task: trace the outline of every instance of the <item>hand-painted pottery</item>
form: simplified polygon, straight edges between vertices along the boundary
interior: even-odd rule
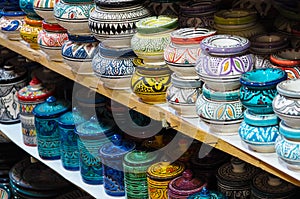
[[[42,26],[43,30],[40,31],[37,38],[37,42],[41,50],[45,52],[48,56],[49,59],[53,61],[63,61],[62,55],[61,53],[61,49],[64,42],[68,41],[68,37],[67,30],[63,28],[57,24],[51,24],[44,21],[43,20]]]
[[[147,175],[148,189],[149,199],[155,199],[159,198],[164,199],[168,199],[168,185],[170,181],[179,176],[184,172],[185,168],[184,164],[179,162],[172,162],[174,163],[166,162],[159,162],[152,164],[147,170]]]
[[[90,120],[83,123],[75,126],[75,133],[79,135],[78,142],[78,147],[80,155],[80,174],[82,178],[83,182],[94,185],[103,184],[103,172],[101,159],[98,154],[98,150],[105,144],[109,142],[111,138],[114,133],[114,127],[110,122],[104,121],[99,121],[96,117],[92,117]]]
[[[32,49],[39,49],[39,46],[37,42],[37,38],[39,33],[42,29],[42,20],[39,20],[31,19],[26,16],[24,19],[25,20],[25,24],[21,27],[20,32],[21,38],[26,42],[27,42]]]
[[[79,170],[79,151],[77,142],[78,138],[78,135],[74,133],[75,129],[75,126],[80,124],[85,121],[84,118],[79,115],[78,112],[72,112],[70,111],[65,113],[58,118],[58,126],[60,135],[61,145],[61,159],[62,165],[66,170],[75,171]]]
[[[20,32],[19,32],[21,28],[24,24],[24,20],[25,14],[23,11],[0,11],[0,15],[2,16],[0,19],[0,29],[6,36],[7,34],[7,38],[11,40],[19,40],[21,39],[20,34]]]
[[[263,171],[254,176],[254,177],[251,184],[251,197],[255,199],[272,198],[277,199],[290,198],[294,198],[296,194],[296,186],[277,177],[273,175]]]
[[[274,111],[278,117],[284,121],[289,126],[295,128],[300,128],[300,123],[299,125],[300,117],[300,105],[299,84],[300,80],[298,79],[293,79],[291,80],[287,80],[280,83],[277,86],[278,95],[276,96],[275,97],[272,104]]]
[[[133,62],[133,60],[136,56],[131,48],[111,48],[106,46],[101,42],[98,47],[99,51],[94,57],[92,61],[92,67],[95,75],[98,76],[103,83],[104,86],[110,89],[130,89],[130,85],[132,74],[134,73],[135,69]]]
[[[136,32],[136,23],[140,20],[151,15],[149,12],[143,5],[137,4],[132,6],[111,8],[103,7],[97,7],[91,12],[89,20],[89,26],[90,30],[95,37],[100,41],[107,40],[117,40],[121,42],[126,44],[127,47],[130,47],[130,42],[131,38]],[[110,1],[103,1],[104,3]],[[113,45],[118,45],[117,43]]]
[[[291,29],[291,34],[290,41],[292,48],[297,49],[300,47],[300,28],[299,24],[292,26]]]
[[[151,16],[158,16],[162,15],[169,16],[178,16],[179,14],[180,9],[179,5],[183,2],[181,2],[178,0],[150,0],[145,6],[151,12]]]
[[[94,8],[95,10],[95,5],[93,2],[79,3],[67,3],[62,0],[60,0],[55,4],[54,9],[54,16],[58,24],[66,29],[67,29],[68,33],[75,35],[87,36],[91,34],[88,23],[89,18],[91,13]]]
[[[138,59],[134,59],[134,64],[136,65],[136,69],[131,79],[131,88],[133,92],[134,93],[144,102],[150,104],[162,103],[166,102],[166,93],[171,84],[171,72],[169,68],[165,65],[162,65],[158,67],[149,67],[145,64],[144,64]]]
[[[26,13],[27,17],[33,20],[42,20],[42,18],[35,12],[34,7],[34,1],[36,0],[19,0],[19,5],[22,11]]]
[[[251,182],[253,178],[258,172],[258,168],[255,167],[237,158],[233,158],[232,157],[231,162],[223,164],[218,170],[217,174],[218,184],[218,190],[226,196],[226,197],[231,198],[240,198],[249,199],[251,194]]]
[[[10,187],[9,185],[1,184],[0,187],[0,194],[2,199],[10,199],[12,197],[12,193],[11,192]]]
[[[114,196],[125,196],[124,179],[124,175],[123,160],[125,155],[135,149],[135,142],[125,141],[118,133],[112,136],[111,143],[104,144],[99,150],[99,154],[101,158],[103,170],[104,181],[103,183],[105,192],[109,195]]]
[[[106,8],[125,7],[134,6],[134,5],[143,3],[143,1],[141,0],[95,0],[95,4],[100,8]],[[69,0],[72,1],[79,1],[77,0]]]
[[[167,89],[166,96],[167,101],[169,106],[175,110],[177,114],[178,114],[184,117],[196,117],[198,116],[196,112],[196,106],[195,104],[197,99],[201,92],[202,82],[198,79],[190,80],[180,79],[174,72],[171,77],[171,82],[172,82],[171,86]]]
[[[291,27],[292,27],[299,24],[299,22],[297,21],[292,20],[288,19],[285,17],[281,15],[277,15],[274,20],[273,27],[275,28],[276,32],[278,32],[289,36],[290,35],[292,30]]]
[[[34,0],[33,8],[37,15],[38,15],[46,21],[44,22],[51,23],[57,23],[57,22],[54,16],[54,6],[56,2],[57,4],[59,0]]]
[[[177,177],[169,182],[168,187],[168,198],[171,199],[186,199],[192,194],[200,192],[205,185],[206,187],[206,183],[202,180],[198,178],[193,176],[193,174],[191,170],[187,169],[182,174],[182,176]]]
[[[295,49],[285,49],[270,55],[270,60],[273,66],[273,67],[282,69],[282,70],[286,71],[288,75],[288,79],[300,78],[300,61],[299,50]]]
[[[182,28],[190,27],[192,28],[197,27],[204,28],[208,28],[212,29],[214,26],[214,15],[218,8],[218,1],[212,0],[208,0],[210,1],[189,1],[183,2],[180,4],[179,21],[179,26]]]
[[[287,125],[285,121],[282,120],[279,125],[279,131],[281,135],[287,139],[295,141],[300,141],[300,128],[291,127]]]
[[[280,162],[281,163],[283,163],[288,169],[299,172],[298,171],[300,170],[300,143],[298,140],[294,141],[295,140],[288,139],[281,135],[277,138],[275,145],[276,153],[279,158]]]
[[[35,123],[37,138],[38,151],[39,155],[42,159],[49,160],[53,160],[60,159],[61,155],[60,150],[61,145],[60,136],[58,125],[58,118],[62,115],[69,110],[70,106],[69,102],[62,100],[58,100],[53,96],[51,96],[46,99],[46,102],[36,105],[32,112],[35,118]]]
[[[293,5],[289,5],[282,2],[275,1],[274,6],[277,9],[280,14],[281,15],[290,20],[299,21],[300,21],[299,12],[299,5],[297,3],[299,2],[294,2]]]
[[[36,136],[36,130],[34,122],[34,116],[32,113],[33,109],[39,104],[43,103],[48,97],[54,93],[54,88],[49,88],[43,87],[42,83],[38,79],[34,77],[29,84],[25,87],[24,87],[17,92],[18,101],[20,105],[20,117],[22,129],[23,139],[23,143],[26,145],[31,146],[35,146],[37,145]]]
[[[65,63],[69,66],[70,66],[73,72],[77,74],[87,74],[85,75],[93,74],[92,65],[92,60],[95,55],[96,55],[99,42],[100,41],[96,40],[93,36],[84,36],[70,35],[69,33],[68,37],[69,41],[64,42],[61,53]]]
[[[223,194],[221,192],[211,191],[207,190],[206,187],[203,187],[201,191],[197,193],[191,195],[186,199],[227,199],[227,197]]]
[[[134,150],[135,151],[128,152],[124,157],[123,165],[124,171],[124,178],[125,190],[126,198],[129,199],[147,199],[148,197],[148,191],[147,176],[146,172],[149,166],[151,166],[155,162],[157,158],[157,154],[156,153]]]
[[[0,86],[1,90],[0,97],[0,123],[10,123],[19,122],[20,120],[19,116],[20,112],[20,106],[17,98],[16,93],[27,84],[27,72],[25,68],[20,66],[18,67],[14,67],[10,65],[6,65],[2,68],[0,68]]]
[[[276,88],[277,84],[287,79],[287,73],[280,69],[270,68],[262,68],[260,69],[255,69],[251,71],[245,73],[241,75],[240,81],[242,85],[240,89],[240,100],[245,107],[249,109],[249,111],[258,114],[264,114],[273,113],[273,109],[272,104],[274,98],[277,94],[277,90]]]

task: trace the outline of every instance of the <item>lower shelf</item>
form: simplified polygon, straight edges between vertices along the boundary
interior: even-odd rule
[[[21,132],[21,125],[20,123],[18,124],[14,124],[6,125],[0,124],[0,133],[4,134],[7,137],[13,142],[33,157],[42,162],[49,167],[58,173],[67,180],[85,191],[94,197],[98,199],[117,199],[115,198],[122,199],[126,197],[114,197],[110,196],[105,193],[103,185],[89,185],[83,182],[80,175],[79,171],[69,171],[64,169],[62,165],[61,160],[44,160],[39,157],[38,152],[36,147],[32,147],[26,146],[23,142]]]

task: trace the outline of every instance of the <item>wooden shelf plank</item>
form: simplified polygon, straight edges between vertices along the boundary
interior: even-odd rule
[[[48,61],[47,56],[39,50],[30,49],[24,42],[16,41],[12,41],[5,39],[5,35],[0,34],[0,45],[4,46],[26,57],[31,60],[38,62],[48,68],[80,84],[100,93],[105,96],[124,105],[148,116],[155,120],[166,120],[170,126],[186,135],[205,143],[209,144],[227,153],[237,157],[253,165],[258,167],[283,179],[296,185],[300,186],[300,173],[294,172],[289,170],[279,163],[275,153],[265,155],[251,151],[244,146],[241,145],[241,141],[237,135],[231,136],[224,136],[210,132],[209,126],[203,123],[199,123],[199,118],[187,120],[178,116],[165,104],[149,105],[140,101],[138,97],[131,92],[131,90],[112,90],[105,88],[100,80],[95,75],[77,75],[72,72],[69,66],[61,62],[54,62]]]

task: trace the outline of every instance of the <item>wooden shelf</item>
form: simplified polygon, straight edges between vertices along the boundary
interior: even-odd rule
[[[174,111],[165,104],[151,105],[141,102],[138,97],[129,90],[112,90],[105,88],[100,80],[96,76],[92,75],[87,76],[74,74],[68,66],[60,62],[53,62],[49,61],[44,53],[38,50],[30,49],[25,43],[18,41],[11,41],[5,38],[5,35],[0,34],[0,45],[4,46],[28,58],[29,59],[40,63],[46,67],[78,83],[104,95],[124,105],[148,116],[155,120],[160,120],[168,123],[173,128],[193,138],[217,148],[227,153],[237,157],[253,165],[258,167],[283,179],[296,185],[300,186],[300,173],[289,170],[283,165],[279,161],[275,153],[267,154],[257,153],[250,150],[242,144],[240,139],[236,131],[236,134],[232,136],[216,134],[210,130],[209,126],[203,122],[201,122],[199,118],[193,119],[185,119],[175,114]]]

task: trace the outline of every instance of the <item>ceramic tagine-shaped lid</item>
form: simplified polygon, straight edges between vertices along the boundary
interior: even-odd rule
[[[185,167],[183,163],[179,162],[173,162],[173,163],[166,161],[162,162],[158,162],[150,166],[147,170],[147,177],[148,177],[155,180],[171,180],[181,175],[185,169]]]
[[[157,158],[157,153],[148,152],[144,151],[135,150],[126,154],[124,158],[124,165],[135,167],[147,166],[147,167],[151,165]]]
[[[289,198],[293,198],[293,197],[296,193],[297,187],[292,184],[282,180],[281,179],[266,172],[262,172],[256,175],[255,175],[252,181],[251,187],[252,191],[252,195],[253,195],[257,196],[254,198],[270,198],[274,199]]]
[[[0,68],[0,84],[2,85],[6,84],[17,83],[18,82],[26,79],[27,73],[26,69],[22,67],[15,67],[11,65],[6,65],[2,68]]]
[[[203,187],[203,188],[199,193],[195,193],[195,194],[189,196],[187,199],[227,199],[227,197],[220,192],[210,191],[205,187]]]
[[[53,95],[54,88],[44,88],[40,80],[35,77],[33,77],[28,86],[25,87],[19,90],[17,94],[19,101],[30,102],[41,102],[45,100],[50,96]]]
[[[72,111],[69,111],[59,117],[58,122],[58,123],[61,128],[74,129],[76,125],[78,125],[84,122],[85,120],[77,111],[73,109]]]
[[[205,186],[206,185],[204,181],[197,178],[194,178],[193,175],[192,171],[188,169],[183,172],[181,176],[174,179],[168,184],[168,192],[169,196],[174,197],[174,198],[188,196],[201,191],[204,185]]]
[[[53,118],[58,117],[66,112],[70,109],[70,105],[71,105],[69,101],[62,100],[58,100],[53,96],[51,96],[47,98],[45,102],[42,103],[37,105],[33,110],[33,114],[37,117],[42,118]]]

